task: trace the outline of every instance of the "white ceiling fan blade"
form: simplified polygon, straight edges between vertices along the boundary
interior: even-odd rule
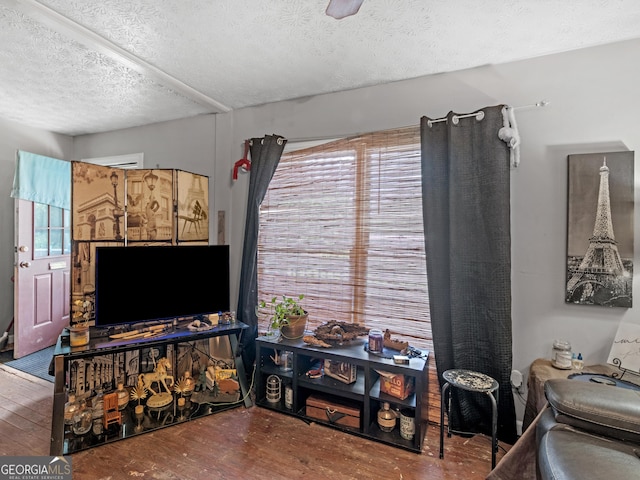
[[[330,16],[336,19],[342,19],[342,18],[356,14],[364,0],[330,0],[330,1],[325,13]]]

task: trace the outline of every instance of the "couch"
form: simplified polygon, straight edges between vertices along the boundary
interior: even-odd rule
[[[538,477],[544,480],[577,479],[623,479],[640,478],[640,391],[590,382],[567,379],[550,379],[545,383],[544,390],[550,407],[541,412],[536,425],[537,467]]]

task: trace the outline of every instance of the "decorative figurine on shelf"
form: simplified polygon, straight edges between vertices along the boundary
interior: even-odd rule
[[[206,390],[207,385],[206,384],[206,371],[207,371],[205,367],[204,367],[200,370],[200,374],[197,382],[195,387],[195,391],[198,392]]]
[[[402,352],[406,352],[409,346],[409,342],[405,341],[400,341],[402,340],[392,338],[390,330],[386,329],[384,333],[383,343],[384,347],[392,349],[401,351]]]
[[[186,383],[186,387],[183,394],[186,397],[190,396],[193,392],[195,388],[195,383],[196,383],[192,376],[190,371],[185,371],[185,372],[182,378],[184,379]]]
[[[275,348],[274,350],[274,356],[270,356],[270,358],[274,363],[275,365],[279,366],[281,361],[279,353]]]
[[[190,375],[190,372],[187,371],[179,380],[174,387],[174,391],[181,395],[178,399],[178,406],[181,407],[185,406],[186,401],[185,397],[190,396],[194,389],[193,380]]]
[[[158,408],[163,407],[169,404],[173,401],[173,396],[170,392],[170,388],[165,381],[170,380],[170,386],[173,386],[174,382],[174,377],[168,374],[168,370],[172,369],[169,360],[165,357],[158,360],[153,372],[145,373],[139,375],[143,382],[144,387],[153,393],[147,402],[147,406],[151,408]],[[154,383],[158,383],[158,393],[152,387]],[[162,391],[163,386],[166,391]]]
[[[314,330],[313,335],[306,335],[302,338],[305,343],[313,346],[326,348],[335,345],[349,344],[361,336],[368,335],[369,329],[359,324],[333,320],[326,322],[319,326]]]
[[[114,424],[118,426],[118,429],[122,424],[122,414],[120,410],[118,410],[118,397],[117,392],[113,392],[104,395],[103,400],[103,426],[106,431],[110,426]]]
[[[142,414],[144,410],[144,406],[140,402],[146,398],[148,393],[148,389],[144,385],[142,378],[139,375],[137,385],[131,389],[130,395],[133,400],[139,401],[135,408],[135,414],[138,415]]]

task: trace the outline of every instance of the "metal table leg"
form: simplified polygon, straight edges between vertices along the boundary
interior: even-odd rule
[[[498,395],[498,391],[496,388],[495,393],[496,391],[495,398],[493,392],[487,392],[487,394],[491,400],[492,408],[492,442],[491,446],[492,450],[492,470],[496,465],[496,456],[498,444],[497,441],[497,401],[496,399]]]
[[[440,449],[439,458],[442,459],[444,458],[444,414],[447,407],[448,403],[446,399],[447,395],[450,386],[446,381],[442,387],[441,396],[441,401],[440,424]],[[449,413],[447,410],[447,416]]]

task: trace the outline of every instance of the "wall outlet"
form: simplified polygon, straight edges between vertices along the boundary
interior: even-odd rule
[[[510,378],[511,384],[514,388],[519,390],[519,389],[522,385],[523,381],[523,377],[521,372],[517,370],[513,370],[512,369]]]

